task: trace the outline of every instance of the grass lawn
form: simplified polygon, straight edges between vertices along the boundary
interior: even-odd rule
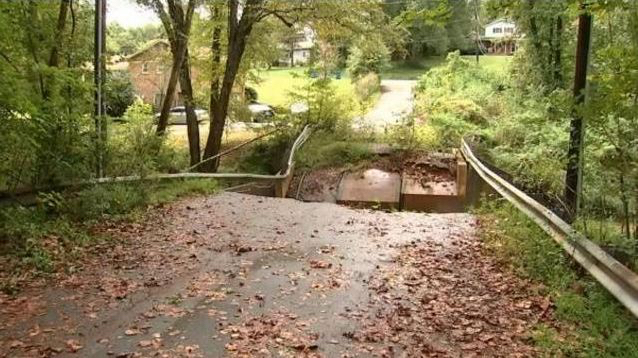
[[[438,66],[445,64],[445,57],[441,56],[432,56],[415,62],[401,61],[392,62],[389,68],[388,68],[381,73],[381,78],[384,79],[411,80],[417,80],[429,70]],[[502,71],[506,69],[512,58],[511,56],[481,56],[479,59],[479,64],[486,69],[498,71]],[[475,56],[463,56],[463,58],[473,61],[475,61]]]
[[[294,68],[273,68],[269,70],[262,70],[257,73],[262,80],[255,84],[251,84],[257,90],[259,101],[278,107],[287,107],[290,103],[289,92],[307,83],[310,79],[306,73],[307,68],[302,67]],[[401,61],[392,63],[389,68],[381,73],[381,79],[393,79],[416,80],[430,69],[445,64],[445,58],[441,56],[432,56],[416,62],[409,62]],[[481,56],[479,60],[480,65],[487,69],[499,71],[506,69],[511,60],[512,56]],[[333,83],[337,86],[337,95],[354,98],[354,87],[347,73],[344,73],[341,79],[335,79]],[[464,56],[464,58],[474,61],[475,56]]]
[[[508,69],[510,64],[513,57],[511,56],[501,56],[496,55],[492,56],[479,56],[479,65],[485,69],[497,72],[503,72]],[[475,61],[475,56],[462,56],[465,58]]]
[[[257,72],[261,80],[258,84],[253,84],[258,93],[258,101],[266,103],[275,106],[286,107],[291,103],[288,96],[289,92],[303,85],[311,79],[306,73],[307,68],[303,67],[297,67],[295,68],[275,68],[268,70]],[[333,83],[336,85],[338,95],[350,97],[354,97],[354,88],[349,77],[344,73],[341,79],[335,79]]]
[[[418,80],[419,77],[424,74],[430,69],[439,66],[445,62],[445,58],[440,56],[434,56],[415,61],[395,61],[391,63],[389,67],[381,73],[381,78],[384,79],[407,80]]]

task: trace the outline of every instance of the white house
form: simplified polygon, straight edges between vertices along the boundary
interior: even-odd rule
[[[290,66],[304,65],[308,63],[310,59],[312,50],[315,45],[315,33],[311,28],[306,26],[302,29],[300,29],[286,39],[280,45],[282,52],[282,56],[279,62],[280,64]]]
[[[500,19],[493,21],[485,26],[485,38],[499,38],[514,37],[516,33],[516,25],[512,22],[505,19]]]
[[[511,54],[516,51],[518,35],[517,31],[516,24],[506,19],[498,19],[493,21],[485,26],[485,33],[481,40],[488,53]]]

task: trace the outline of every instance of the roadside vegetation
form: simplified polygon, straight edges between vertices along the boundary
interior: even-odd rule
[[[537,324],[536,328],[530,335],[538,347],[542,349],[543,356],[552,357],[631,357],[638,356],[638,328],[633,317],[599,284],[578,266],[551,237],[546,234],[534,223],[510,204],[502,200],[484,203],[476,212],[479,216],[481,237],[490,253],[521,276],[529,279],[533,282],[532,289],[539,294],[547,297],[553,304],[547,308],[548,313],[552,312],[555,319],[553,323]]]
[[[159,92],[160,103],[153,106],[136,97],[130,74],[110,67],[104,83],[105,117],[94,117],[93,50],[94,9],[91,2],[56,1],[0,2],[0,193],[0,290],[10,294],[18,291],[26,280],[79,270],[75,263],[94,248],[118,240],[101,229],[111,224],[132,224],[157,206],[188,196],[217,193],[221,184],[210,180],[147,181],[152,174],[183,172],[233,146],[272,130],[272,134],[220,159],[207,161],[196,170],[274,174],[280,171],[291,144],[305,126],[313,126],[313,134],[295,159],[299,170],[352,166],[374,158],[370,144],[384,141],[402,150],[450,151],[466,137],[488,161],[511,174],[514,182],[561,214],[565,214],[564,187],[570,121],[576,112],[587,122],[582,211],[574,225],[632,269],[638,269],[638,6],[630,1],[595,1],[589,9],[596,18],[588,104],[574,108],[571,90],[576,17],[580,11],[574,1],[371,1],[306,1],[301,7],[290,1],[259,0],[246,7],[243,1],[183,0],[178,11],[169,1],[137,0],[138,4],[156,12],[163,24],[128,30],[111,25],[106,55],[110,64],[142,49],[149,41],[168,40],[166,88]],[[556,325],[539,325],[531,338],[551,356],[638,356],[636,324],[604,290],[581,271],[543,232],[506,204],[486,203],[478,212],[482,219],[482,234],[490,250],[521,275],[537,282],[535,289],[551,298]],[[415,113],[387,133],[370,133],[354,127],[355,120],[369,111],[381,95],[382,79],[416,80]],[[512,18],[524,35],[514,56],[469,56],[461,54],[481,53],[480,30],[485,18],[496,19],[506,15]],[[306,64],[295,64],[295,39],[310,27],[316,40]],[[186,126],[168,126],[177,86],[185,108]],[[64,184],[120,176],[139,176],[140,182],[68,186]],[[274,106],[274,114],[258,121],[248,107],[256,101]],[[195,107],[207,110],[210,119],[199,125]],[[23,203],[20,192],[32,193]],[[242,123],[247,130],[232,129]],[[290,60],[292,67],[280,68]]]
[[[153,181],[89,185],[79,188],[70,188],[66,190],[41,192],[34,198],[27,197],[22,199],[34,201],[31,205],[24,206],[5,202],[0,207],[0,291],[11,294],[20,290],[24,282],[35,278],[63,272],[70,273],[77,269],[78,260],[88,253],[97,245],[108,245],[117,242],[118,237],[102,229],[110,225],[130,223],[143,219],[147,209],[189,196],[211,194],[218,190],[218,184],[212,179],[189,179],[169,182]]]
[[[420,78],[417,88],[416,114],[394,133],[416,146],[431,149],[457,148],[463,136],[468,138],[483,155],[484,159],[511,174],[516,183],[538,197],[563,217],[568,214],[564,202],[565,172],[569,139],[569,125],[574,113],[572,99],[573,43],[576,29],[570,26],[561,36],[561,46],[556,48],[551,62],[545,63],[549,49],[533,47],[534,40],[542,41],[547,34],[537,34],[538,38],[528,38],[513,58],[509,67],[491,64],[482,68],[470,60],[453,53],[448,56],[446,64],[430,71]],[[583,196],[582,210],[575,225],[617,258],[634,269],[638,261],[638,228],[636,224],[638,201],[636,190],[638,167],[636,107],[633,99],[637,97],[634,87],[619,84],[633,82],[629,79],[636,71],[636,62],[627,58],[636,58],[636,27],[638,16],[634,4],[602,6],[595,15],[600,16],[594,31],[598,45],[592,55],[589,97],[586,106],[574,109],[584,116],[587,126],[585,135]],[[539,13],[529,13],[513,5],[521,24],[527,24],[530,17],[551,21]],[[618,28],[612,40],[605,24],[612,20]],[[568,16],[569,7],[562,5],[538,4],[539,10],[557,5]]]

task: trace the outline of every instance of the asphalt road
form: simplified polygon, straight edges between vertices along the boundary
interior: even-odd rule
[[[186,200],[154,210],[143,222],[135,224],[106,224],[96,229],[113,237],[115,242],[99,246],[77,269],[33,285],[15,297],[0,295],[0,357],[46,356],[93,357],[288,357],[433,356],[450,357],[480,355],[507,356],[528,356],[534,353],[524,334],[547,309],[541,310],[543,300],[526,292],[528,284],[502,272],[494,261],[483,254],[476,232],[476,219],[470,214],[428,214],[355,210],[327,203],[306,203],[290,200],[226,193],[220,195]]]
[[[413,89],[417,81],[407,80],[384,80],[381,82],[382,90],[380,98],[373,109],[361,119],[357,123],[358,126],[372,128],[377,131],[382,130],[387,126],[399,123],[401,119],[410,114],[413,110],[414,101],[413,94]]]

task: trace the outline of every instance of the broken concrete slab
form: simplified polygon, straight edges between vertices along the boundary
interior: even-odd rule
[[[401,181],[401,177],[399,173],[387,172],[376,169],[369,169],[362,172],[357,172],[346,174],[340,182],[337,197],[337,203],[351,206],[362,207],[373,207],[383,209],[398,209],[400,201]]]
[[[406,175],[403,179],[401,193],[401,206],[402,210],[444,213],[461,212],[463,211],[462,201],[458,197],[457,185],[455,181],[449,181],[437,182],[431,181],[423,183],[417,178]]]

